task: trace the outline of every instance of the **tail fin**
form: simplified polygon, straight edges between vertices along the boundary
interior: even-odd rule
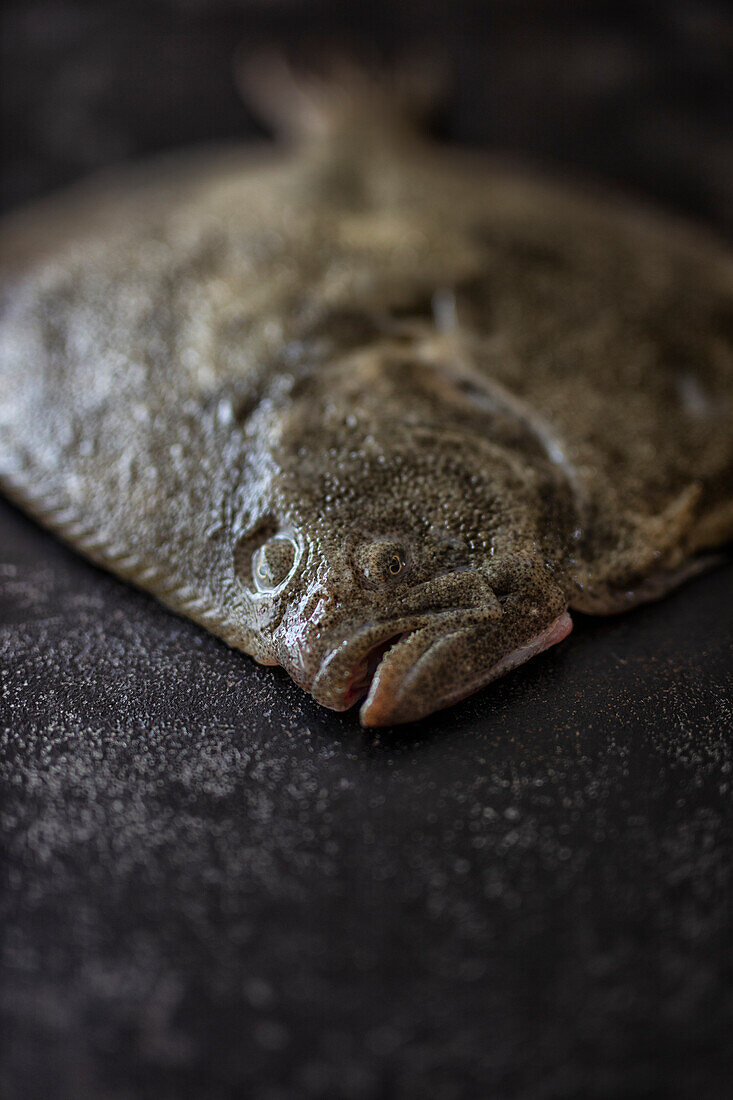
[[[380,129],[419,130],[443,98],[447,82],[445,66],[432,56],[424,55],[407,58],[398,67],[364,66],[346,54],[330,54],[321,64],[307,67],[293,64],[281,53],[269,52],[240,56],[236,65],[237,82],[244,99],[262,119],[284,136],[304,140],[323,139],[362,127],[370,130],[376,123]]]

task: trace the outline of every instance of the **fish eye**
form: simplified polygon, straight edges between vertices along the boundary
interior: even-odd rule
[[[291,539],[284,536],[277,536],[267,541],[254,552],[252,560],[252,573],[255,586],[258,591],[264,593],[273,592],[285,582],[291,573],[296,563],[297,548]]]
[[[371,584],[377,584],[398,579],[406,572],[408,561],[407,553],[404,547],[397,543],[385,540],[379,540],[361,548],[358,555],[358,562],[365,577]]]

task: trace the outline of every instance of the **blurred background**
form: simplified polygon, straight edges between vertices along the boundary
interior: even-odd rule
[[[454,88],[440,123],[446,137],[596,174],[733,230],[733,8],[723,0],[460,0],[377,0],[371,2],[308,0],[28,0],[6,0],[2,17],[2,113],[0,123],[4,153],[0,199],[5,208],[100,167],[186,143],[251,137],[261,131],[238,97],[231,74],[235,47],[282,43],[297,54],[325,44],[345,42],[368,53],[394,58],[423,42],[447,58]]]
[[[582,618],[567,643],[481,694],[413,728],[367,735],[352,714],[326,713],[278,671],[257,667],[143,594],[96,570],[0,500],[0,1094],[10,1100],[182,1100],[372,1098],[557,1100],[728,1097],[731,1077],[731,672],[733,569],[718,569],[654,606],[606,622]],[[446,57],[454,85],[436,124],[440,137],[599,182],[698,219],[721,236],[733,237],[733,8],[722,0],[338,0],[5,0],[0,25],[0,205],[6,210],[99,169],[191,143],[261,138],[265,130],[238,97],[231,71],[235,49],[282,44],[297,54],[338,41],[388,60],[425,45]]]

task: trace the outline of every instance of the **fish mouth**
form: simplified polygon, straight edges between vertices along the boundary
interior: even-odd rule
[[[360,710],[360,722],[367,727],[387,726],[414,721],[459,701],[521,663],[564,638],[573,626],[566,611],[520,646],[503,655],[490,642],[496,620],[495,610],[481,612],[477,609],[431,613],[417,621],[403,620],[364,627],[353,636],[332,647],[327,653],[313,682],[311,692],[316,701],[334,710],[347,710],[366,695]]]
[[[347,710],[368,692],[378,669],[388,660],[392,663],[409,641],[417,636],[430,634],[430,641],[435,640],[434,630],[438,622],[444,627],[461,617],[454,609],[450,611],[425,613],[421,616],[368,625],[328,649],[311,686],[311,693],[317,702],[334,710]]]

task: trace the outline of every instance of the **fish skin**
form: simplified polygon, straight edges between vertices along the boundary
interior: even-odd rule
[[[663,218],[504,170],[485,158],[433,147],[362,95],[348,112],[295,147],[197,154],[87,185],[5,221],[2,250],[3,302],[0,323],[0,481],[6,493],[94,561],[138,585],[264,664],[279,664],[322,705],[343,710],[366,695],[360,717],[367,726],[413,721],[453,702],[569,633],[569,608],[604,615],[652,598],[699,569],[700,555],[733,537],[733,260],[716,242]]]

